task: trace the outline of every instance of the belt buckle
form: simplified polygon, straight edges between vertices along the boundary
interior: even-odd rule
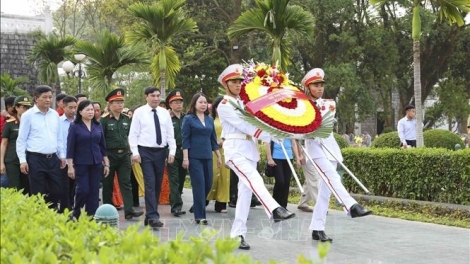
[[[45,155],[47,159],[49,159],[53,157],[53,154],[47,154]]]
[[[123,153],[125,151],[121,149],[120,149],[116,151],[118,152],[116,153]]]
[[[244,139],[248,140],[252,140],[252,136],[250,135],[246,135],[246,138]]]

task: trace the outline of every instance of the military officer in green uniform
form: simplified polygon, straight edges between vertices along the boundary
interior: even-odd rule
[[[182,91],[175,89],[168,94],[167,101],[168,106],[170,109],[170,116],[171,116],[174,129],[174,134],[177,147],[175,155],[175,161],[171,164],[167,164],[170,187],[170,197],[171,211],[174,216],[178,217],[186,212],[182,210],[183,202],[181,196],[187,171],[187,170],[182,167],[183,157],[181,129],[184,115],[183,110],[183,102]]]
[[[130,118],[122,113],[124,105],[124,89],[118,88],[109,93],[106,98],[109,107],[109,111],[102,115],[100,122],[103,128],[104,136],[106,143],[107,150],[110,163],[109,177],[103,178],[103,203],[108,204],[112,204],[112,198],[114,175],[117,174],[119,185],[123,198],[124,205],[125,219],[130,219],[141,216],[143,212],[134,210],[133,204],[132,189],[130,180],[131,168],[130,151],[128,143],[128,138],[130,126]]]
[[[19,96],[15,98],[12,111],[14,115],[7,120],[2,132],[2,138],[0,160],[0,174],[8,174],[8,187],[18,189],[16,190],[23,189],[23,194],[29,194],[29,180],[27,175],[21,173],[19,159],[16,153],[16,142],[18,135],[21,115],[25,112],[32,106],[31,99],[26,96]]]

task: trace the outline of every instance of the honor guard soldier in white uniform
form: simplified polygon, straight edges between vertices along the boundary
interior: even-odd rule
[[[328,180],[331,190],[324,180],[320,181],[318,196],[314,207],[311,224],[309,229],[312,230],[312,239],[324,242],[330,242],[333,240],[324,233],[326,223],[326,219],[331,192],[335,192],[335,196],[339,199],[345,210],[352,218],[365,216],[373,213],[359,205],[350,195],[343,185],[339,176],[336,170],[338,161],[342,161],[342,157],[339,146],[334,138],[333,133],[328,137],[322,141],[326,146],[335,156],[334,157],[326,150],[322,147],[320,139],[309,139],[305,140],[306,150],[312,159],[319,168],[322,174],[322,178]],[[334,101],[321,99],[324,89],[324,70],[316,68],[308,72],[302,80],[302,85],[305,87],[306,93],[315,103],[320,110],[322,115],[329,111],[335,111],[336,106]]]
[[[262,178],[257,170],[257,163],[260,157],[257,145],[251,138],[256,138],[268,143],[271,141],[271,136],[243,120],[239,115],[238,111],[230,102],[237,104],[243,109],[244,107],[243,102],[239,97],[243,75],[242,76],[243,68],[240,64],[233,64],[226,68],[219,77],[218,80],[225,88],[226,94],[217,109],[222,127],[222,133],[224,141],[223,146],[225,157],[225,162],[228,167],[236,173],[239,178],[238,191],[238,198],[236,207],[235,218],[231,232],[231,237],[241,237],[240,249],[248,250],[250,247],[245,241],[245,237],[247,230],[246,224],[250,207],[252,193],[256,195],[264,208],[268,216],[276,222],[291,218],[296,215],[288,211],[277,203],[266,188]]]

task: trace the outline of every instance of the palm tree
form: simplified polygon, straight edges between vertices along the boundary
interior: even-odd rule
[[[160,83],[162,98],[166,97],[165,89],[167,86],[171,88],[175,86],[175,78],[181,67],[179,59],[173,47],[171,47],[171,38],[185,32],[193,32],[197,30],[196,22],[192,19],[187,17],[183,7],[185,0],[162,0],[151,5],[147,5],[142,3],[136,3],[129,7],[130,14],[140,21],[132,31],[127,32],[128,41],[134,44],[143,42],[149,47],[153,55],[150,67],[156,83]]]
[[[27,92],[19,87],[20,83],[24,83],[29,81],[27,77],[19,77],[15,79],[11,78],[11,77],[8,73],[4,73],[0,76],[0,80],[1,92],[2,97],[16,96],[27,95]]]
[[[84,41],[79,41],[76,45],[77,51],[86,55],[89,62],[86,65],[87,73],[89,77],[88,79],[93,83],[94,87],[103,91],[103,96],[110,92],[113,81],[113,74],[120,68],[127,65],[147,62],[144,58],[145,52],[141,49],[127,45],[123,36],[119,36],[106,30],[104,30],[98,35],[95,43]]]
[[[266,33],[271,39],[270,48],[272,51],[272,65],[280,64],[281,69],[286,70],[290,62],[289,58],[290,52],[290,41],[285,39],[286,34],[291,33],[301,34],[305,37],[309,38],[312,34],[314,25],[314,20],[312,15],[301,7],[296,5],[289,5],[290,0],[255,0],[256,7],[248,10],[241,15],[228,30],[228,36],[231,40],[242,37],[253,31],[261,31]]]
[[[60,39],[55,33],[51,33],[46,36],[42,33],[36,33],[37,42],[34,45],[28,58],[29,62],[37,63],[38,67],[38,76],[40,81],[51,86],[54,94],[56,92],[58,77],[58,69],[57,65],[66,58],[71,56],[71,46],[75,45],[76,39],[69,36]],[[53,96],[54,100],[55,96]]]
[[[408,0],[413,13],[412,24],[413,56],[414,86],[414,97],[416,110],[417,128],[417,146],[420,147],[424,146],[423,133],[422,94],[421,91],[422,86],[421,83],[420,50],[421,26],[421,18],[420,11],[426,3],[428,1],[420,0]],[[431,3],[438,7],[439,17],[441,19],[445,19],[450,24],[456,24],[460,26],[464,25],[464,20],[461,12],[470,12],[470,0],[431,0]],[[383,4],[394,1],[399,3],[404,2],[401,0],[370,0],[371,4],[376,4],[378,3]]]

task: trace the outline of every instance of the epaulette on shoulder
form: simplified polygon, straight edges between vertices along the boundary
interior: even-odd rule
[[[12,117],[7,120],[5,121],[7,122],[11,122],[16,121],[16,118],[14,117]]]
[[[109,112],[107,112],[103,114],[102,115],[101,117],[103,118],[108,116],[109,114]]]

